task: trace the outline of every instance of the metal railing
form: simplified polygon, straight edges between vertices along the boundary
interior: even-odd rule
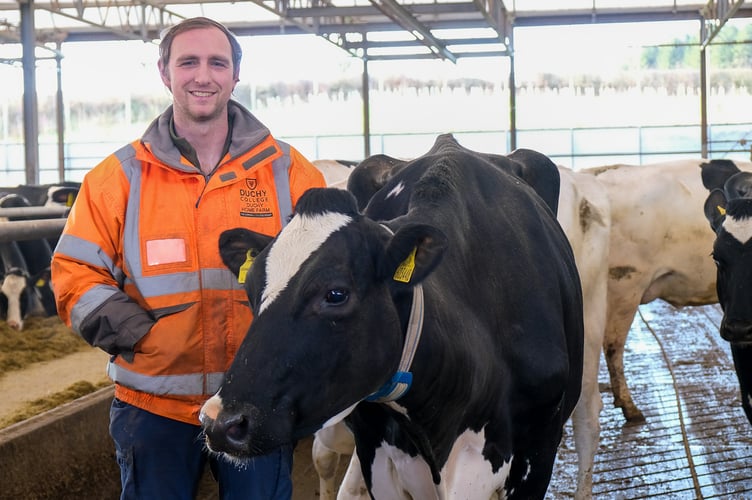
[[[700,156],[702,150],[700,125],[671,125],[667,126],[634,126],[585,128],[517,129],[517,147],[539,150],[558,163],[576,169],[617,163],[642,164],[674,159]],[[325,134],[315,135],[277,136],[294,146],[310,159],[331,159],[362,160],[364,148],[363,136],[358,134]],[[734,123],[710,126],[708,157],[750,160],[752,156],[752,123]],[[105,157],[133,138],[116,142],[108,141],[71,142],[65,145],[65,180],[80,181],[89,170]],[[429,150],[437,135],[447,131],[408,133],[371,133],[370,154],[382,153],[399,158],[410,158],[418,156]],[[505,130],[468,130],[453,132],[459,142],[470,149],[492,153],[503,154],[509,151],[509,132]],[[25,183],[23,143],[7,143],[0,143],[0,185],[12,186]],[[59,182],[57,163],[57,143],[40,141],[40,183]]]

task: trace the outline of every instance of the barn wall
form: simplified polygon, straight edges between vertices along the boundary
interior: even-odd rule
[[[0,499],[53,498],[57,500],[79,500],[83,498],[118,498],[120,493],[120,478],[113,444],[109,434],[109,412],[114,390],[110,386],[30,419],[0,430]],[[294,488],[292,500],[307,500],[318,497],[318,479],[311,460],[312,437],[307,437],[299,442],[295,451],[293,477]],[[197,500],[218,500],[217,486],[207,468],[198,489]],[[348,461],[343,459],[336,478],[341,481]]]
[[[114,446],[110,438],[108,429],[110,404],[113,396],[113,387],[108,387],[55,409],[9,427],[0,430],[0,481],[2,498],[54,498],[58,499],[103,498],[118,498],[120,490],[119,470],[114,457]]]

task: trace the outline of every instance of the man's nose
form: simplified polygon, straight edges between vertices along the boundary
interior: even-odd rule
[[[203,64],[199,64],[194,74],[194,81],[197,83],[202,84],[206,83],[210,81],[210,69],[208,64],[201,63]]]

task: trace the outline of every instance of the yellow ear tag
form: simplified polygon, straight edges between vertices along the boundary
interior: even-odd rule
[[[66,203],[66,207],[70,208],[71,207],[73,206],[74,198],[74,197],[73,193],[69,193],[67,197]]]
[[[717,209],[720,214],[720,215],[726,215],[726,209],[719,205],[718,204]]]
[[[238,274],[238,283],[243,284],[245,283],[247,274],[253,264],[254,258],[252,255],[252,250],[248,249],[245,262],[240,266]]]
[[[46,282],[45,281],[44,279],[40,278],[39,278],[35,284],[36,289],[37,288],[40,288],[44,286]]]
[[[407,257],[397,268],[394,274],[393,279],[397,281],[405,283],[409,283],[413,272],[415,268],[415,258],[417,247],[414,247],[410,254]]]

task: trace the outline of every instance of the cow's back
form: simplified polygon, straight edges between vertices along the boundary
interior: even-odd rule
[[[712,247],[713,235],[709,233],[702,209],[705,193],[700,176],[700,165],[704,160],[679,160],[668,162],[635,166],[621,165],[603,169],[586,169],[581,172],[595,174],[608,190],[612,217],[610,260],[610,273],[612,284],[625,290],[618,295],[636,295],[641,304],[660,298],[677,306],[716,303],[715,280],[715,266],[708,251]]]

